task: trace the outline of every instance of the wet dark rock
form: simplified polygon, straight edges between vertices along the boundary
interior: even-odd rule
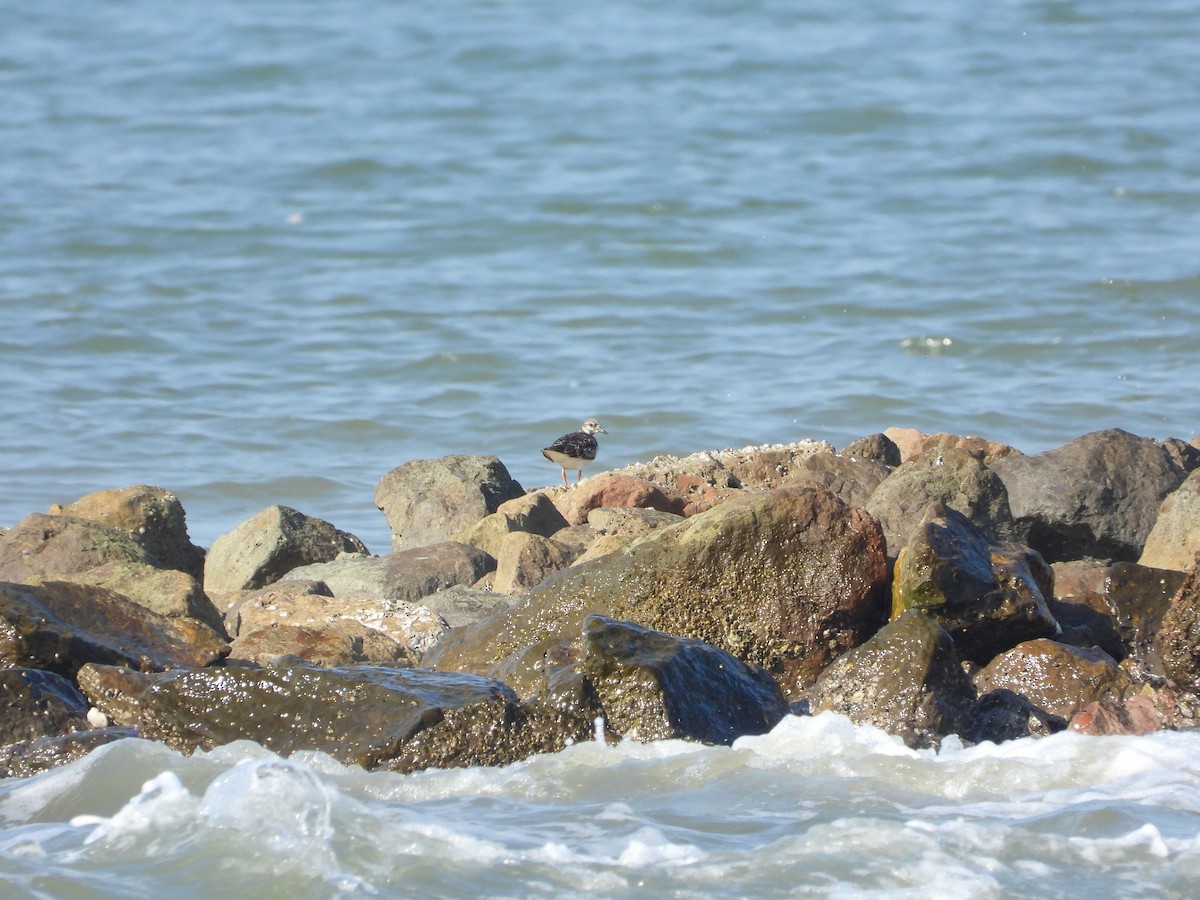
[[[0,668],[0,746],[50,735],[56,735],[92,728],[87,719],[88,704],[73,682],[52,672],[27,668]]]
[[[334,560],[341,554],[367,554],[366,548],[355,536],[339,530],[329,523],[284,506],[273,505],[240,524],[232,531],[217,538],[210,549],[205,567],[205,590],[211,594],[258,589],[279,580],[297,567]]]
[[[119,740],[136,737],[137,729],[122,727],[108,728],[74,732],[63,735],[47,736],[0,747],[0,778],[15,777],[29,777],[67,764],[83,757],[100,747]]]
[[[39,585],[0,583],[0,666],[40,668],[70,677],[86,662],[119,664],[147,670],[206,665],[216,661],[228,651],[228,644],[209,627],[192,619],[170,619],[156,614],[105,588],[62,582],[49,582]]]
[[[1194,693],[1200,693],[1200,556],[1171,600],[1169,607],[1163,616],[1154,643],[1166,674],[1175,684]]]
[[[1200,469],[1195,469],[1175,491],[1168,495],[1161,505],[1159,513],[1145,543],[1139,563],[1144,566],[1186,572],[1192,565],[1200,549]]]
[[[842,449],[839,455],[847,458],[879,462],[890,468],[897,468],[902,462],[900,448],[890,437],[882,433],[877,433],[856,439]]]
[[[1087,434],[1056,449],[1029,457],[1007,457],[990,464],[1007,488],[1011,510],[1016,520],[1016,537],[1037,550],[1050,562],[1090,557],[1132,562],[1139,559],[1165,498],[1180,486],[1187,475],[1176,459],[1161,443],[1116,428]]]
[[[386,600],[417,602],[429,595],[456,585],[470,586],[496,567],[495,559],[483,551],[468,545],[451,541],[429,546],[399,551],[376,557],[347,557],[330,562],[300,567],[288,573],[288,580],[317,580],[326,584],[335,596],[371,597]]]
[[[1039,709],[1027,698],[1008,689],[1001,688],[988,691],[980,697],[971,713],[971,725],[966,737],[973,743],[991,742],[996,743],[1033,736],[1045,736],[1062,729],[1062,720]]]
[[[910,747],[933,747],[947,734],[966,734],[977,695],[958,658],[951,637],[932,617],[913,609],[888,624],[865,643],[838,658],[825,669],[807,694],[809,712],[834,711],[845,715],[858,724],[870,724],[901,737]]]
[[[454,630],[425,657],[425,664],[448,670],[485,672],[500,676],[523,696],[545,689],[545,656],[575,641],[591,612],[633,622],[658,631],[704,641],[771,672],[787,696],[808,687],[828,661],[861,642],[878,627],[886,613],[886,563],[879,524],[863,510],[847,506],[826,489],[802,487],[745,495],[670,527],[659,529],[637,541],[628,551],[574,566],[536,587],[525,601],[473,626]]]
[[[744,664],[723,650],[693,639],[675,637],[630,623],[592,614],[584,620],[580,660],[575,669],[599,703],[609,728],[627,738],[645,741],[673,738],[728,745],[742,735],[767,733],[789,710],[776,683],[765,671]]]
[[[397,467],[383,476],[375,491],[375,504],[384,514],[392,533],[392,549],[396,551],[440,543],[497,511],[502,503],[522,496],[525,492],[496,456],[475,456],[453,455],[433,460],[416,460]]]
[[[965,450],[955,448],[939,449],[934,448],[908,460],[879,485],[864,507],[879,519],[885,535],[889,552],[894,554],[905,545],[920,526],[931,505],[939,503],[962,514],[993,540],[1007,537],[1013,525],[1006,492],[1000,479],[979,460]]]
[[[1017,544],[992,542],[962,514],[941,504],[935,504],[897,557],[893,576],[892,617],[896,618],[909,609],[920,609],[932,615],[952,636],[960,656],[981,665],[1023,641],[1056,634],[1058,629],[1044,598],[1053,596],[1053,571],[1036,552]]]
[[[142,546],[165,568],[186,572],[198,581],[203,578],[204,551],[189,540],[183,506],[175,495],[162,488],[143,485],[99,491],[87,495],[70,504],[51,506],[50,514],[88,519],[121,530]]]
[[[1118,660],[1131,655],[1151,673],[1162,675],[1163,667],[1155,640],[1163,625],[1165,616],[1172,604],[1172,599],[1186,579],[1184,573],[1172,570],[1151,568],[1128,562],[1120,562],[1109,566],[1105,571],[1103,586],[1103,600],[1110,610],[1123,644],[1124,655],[1115,655]]]
[[[1097,648],[1089,649],[1074,647],[1046,639],[1036,639],[1022,644],[998,656],[974,676],[974,683],[981,696],[997,690],[1007,690],[1026,698],[1041,715],[1047,716],[1053,730],[1062,730],[1076,712],[1091,702],[1108,697],[1120,698],[1132,685],[1129,677],[1110,656]]]
[[[510,689],[495,679],[463,674],[367,666],[319,668],[293,658],[281,658],[265,668],[224,667],[145,674],[118,667],[88,665],[79,672],[80,687],[94,704],[119,724],[136,726],[144,736],[186,753],[248,738],[284,756],[300,750],[320,750],[347,764],[407,771],[421,768],[505,764],[537,751],[554,750],[591,735],[591,723],[557,712],[522,706]]]
[[[505,538],[511,533],[527,533],[547,538],[567,527],[568,523],[545,491],[525,495],[502,503],[495,513],[486,516],[471,526],[453,535],[452,540],[475,546],[499,560],[501,546]]]

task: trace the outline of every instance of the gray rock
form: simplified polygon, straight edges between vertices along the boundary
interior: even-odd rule
[[[1048,608],[1046,597],[1053,597],[1053,571],[1036,552],[1022,545],[992,542],[961,513],[936,503],[895,559],[892,593],[892,618],[896,618],[909,609],[921,609],[933,616],[951,635],[961,657],[985,665],[993,656],[1031,638],[1055,635],[1059,629]]]
[[[160,567],[159,562],[141,545],[122,530],[87,519],[62,515],[31,514],[6,533],[0,535],[0,581],[27,582],[34,578],[62,574],[81,574],[108,564],[140,563],[149,567]]]
[[[694,639],[674,637],[630,623],[592,614],[584,620],[581,660],[575,670],[600,704],[609,729],[627,738],[645,741],[673,738],[728,745],[741,735],[767,733],[789,710],[776,684],[764,670],[744,664],[724,651]]]
[[[930,449],[908,460],[880,484],[864,507],[879,519],[885,535],[889,552],[894,553],[904,546],[921,523],[932,503],[941,503],[965,516],[992,539],[1008,537],[1012,522],[1007,493],[1001,480],[977,458],[966,450],[952,447]]]
[[[297,567],[330,561],[345,553],[367,554],[365,546],[355,537],[322,520],[305,515],[289,507],[273,505],[216,540],[210,549],[205,567],[205,590],[211,594],[258,589],[276,581]]]
[[[443,542],[498,510],[502,503],[523,496],[524,492],[497,457],[453,455],[438,459],[412,461],[392,470],[383,476],[375,491],[375,504],[383,513],[392,532],[392,550],[404,550]]]
[[[429,595],[456,585],[472,585],[487,573],[495,569],[496,562],[491,556],[474,547],[456,542],[444,542],[435,545],[394,552],[378,557],[349,557],[326,563],[299,567],[288,574],[288,579],[315,580],[325,583],[336,597],[350,596],[416,602]]]
[[[817,453],[797,461],[783,484],[788,486],[810,484],[828,488],[848,505],[866,508],[871,497],[892,471],[884,463],[870,459],[853,457],[846,454]]]
[[[810,713],[826,711],[839,712],[859,724],[870,724],[901,737],[909,747],[937,746],[943,736],[968,733],[976,694],[957,657],[951,637],[934,619],[915,609],[892,621],[866,642],[833,661],[821,674],[806,696]]]
[[[1156,441],[1114,428],[1085,435],[1056,449],[1029,457],[1010,457],[994,461],[991,466],[1007,487],[1011,511],[1016,519],[1016,537],[1037,550],[1050,562],[1088,557],[1132,562],[1139,559],[1166,497],[1181,485],[1187,474],[1170,451]]]
[[[490,591],[478,590],[462,585],[456,585],[425,596],[419,600],[421,604],[441,617],[450,627],[455,628],[474,623],[482,620],[501,610],[509,608],[512,604],[512,598]]]
[[[1193,566],[1200,551],[1200,469],[1191,472],[1183,483],[1163,501],[1158,515],[1145,543],[1139,562],[1142,566],[1186,572]]]
[[[187,530],[185,513],[182,505],[176,496],[163,488],[139,485],[119,489],[99,491],[89,494],[70,504],[51,506],[51,514],[89,519],[123,531],[143,547],[164,567],[184,571],[199,581],[202,577],[205,551],[191,543]]]
[[[40,586],[0,583],[0,631],[5,637],[0,643],[0,666],[40,668],[70,677],[87,662],[113,663],[147,670],[192,665],[207,665],[221,658],[229,647],[211,628],[191,619],[169,619],[156,614],[111,591],[90,585],[48,582]]]

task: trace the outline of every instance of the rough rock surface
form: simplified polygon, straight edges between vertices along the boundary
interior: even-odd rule
[[[488,591],[478,590],[462,585],[456,585],[422,597],[420,601],[421,605],[440,616],[452,629],[480,621],[512,605],[513,598]]]
[[[574,487],[551,489],[548,494],[568,525],[584,524],[593,510],[604,508],[629,508],[652,509],[681,516],[688,501],[676,491],[669,491],[649,481],[632,477],[619,471],[594,476]]]
[[[81,574],[108,564],[140,563],[149,567],[159,567],[159,563],[144,547],[122,530],[87,519],[62,515],[56,516],[35,513],[28,516],[10,530],[0,535],[0,580],[23,583],[40,576],[44,577],[60,574]]]
[[[280,656],[293,656],[317,666],[330,667],[360,664],[411,667],[417,663],[417,655],[410,649],[388,635],[352,620],[344,620],[322,626],[280,623],[274,623],[243,632],[232,642],[229,662],[243,661],[265,666]]]
[[[892,610],[893,619],[910,609],[921,609],[934,616],[951,635],[961,656],[982,665],[998,654],[1026,640],[1054,635],[1059,629],[1048,608],[1046,597],[1053,597],[1053,571],[1036,552],[1016,544],[992,542],[961,513],[936,503],[896,559],[893,579]]]
[[[1192,692],[1200,693],[1200,557],[1174,596],[1162,619],[1160,628],[1157,633],[1155,643],[1166,673],[1176,684]]]
[[[1180,486],[1187,474],[1169,450],[1153,439],[1138,437],[1117,428],[1087,434],[1053,450],[1027,457],[1006,457],[990,464],[1006,485],[1019,539],[1036,549],[1050,562],[1091,557],[1121,561],[1138,561],[1166,497]]]
[[[789,710],[774,680],[763,670],[742,663],[724,651],[693,639],[675,637],[630,623],[595,615],[584,619],[581,658],[575,670],[600,704],[608,727],[624,737],[644,741],[674,738],[728,745],[742,735],[767,733]]]
[[[264,668],[181,669],[165,673],[144,674],[113,666],[85,666],[79,673],[80,686],[92,702],[118,724],[137,726],[143,735],[186,753],[246,738],[284,755],[301,750],[321,750],[344,763],[409,771],[420,768],[504,764],[532,752],[555,750],[591,734],[592,723],[556,713],[523,708],[505,685],[490,678],[425,670],[359,666],[324,669],[285,657]]]
[[[52,506],[49,513],[96,521],[124,532],[141,545],[164,567],[185,572],[198,580],[202,578],[205,551],[191,543],[187,532],[185,511],[177,496],[162,488],[143,484],[119,489],[98,491],[87,495],[70,504]]]
[[[863,460],[879,462],[890,469],[898,467],[903,461],[900,449],[893,439],[883,433],[877,433],[856,439],[842,449],[839,456],[855,460]]]
[[[1045,638],[1024,643],[1000,655],[975,675],[974,682],[981,696],[997,690],[1007,690],[1026,698],[1035,708],[1053,718],[1055,730],[1065,728],[1073,715],[1089,703],[1109,697],[1119,699],[1131,685],[1130,679],[1111,657],[1098,648],[1088,649],[1072,647]]]
[[[747,662],[769,669],[787,695],[808,687],[828,661],[861,642],[878,627],[886,613],[886,563],[879,524],[861,509],[848,507],[826,489],[803,487],[746,495],[640,539],[627,552],[573,567],[538,586],[527,600],[476,625],[453,631],[427,655],[425,663],[442,669],[496,673],[523,695],[545,688],[543,662],[547,653],[575,641],[588,614],[597,613],[712,644]]]
[[[216,539],[210,549],[205,567],[205,590],[211,594],[257,589],[277,581],[296,567],[335,560],[341,553],[367,554],[365,546],[355,536],[339,530],[329,523],[284,506],[273,505]]]
[[[501,544],[510,533],[529,533],[547,538],[569,525],[546,492],[536,492],[501,503],[496,512],[452,536],[452,540],[475,546],[499,560]]]
[[[110,727],[42,737],[16,743],[0,748],[0,778],[26,778],[69,763],[81,758],[99,747],[112,742],[137,736],[136,729],[124,727]]]
[[[1141,565],[1156,568],[1183,571],[1190,569],[1200,551],[1200,469],[1195,469],[1174,492],[1168,495],[1161,505],[1159,513],[1148,536],[1139,561]]]
[[[996,459],[1022,455],[1019,451],[1008,445],[975,436],[961,436],[947,433],[927,434],[914,429],[892,427],[882,433],[896,444],[900,452],[902,462],[933,449],[963,449],[983,462],[989,464]]]
[[[208,665],[228,652],[228,645],[210,628],[194,620],[164,618],[111,591],[90,585],[49,582],[39,585],[0,583],[0,665],[43,669],[71,677],[86,662],[119,664],[146,670]]]
[[[783,483],[784,486],[813,485],[828,488],[848,505],[866,508],[870,498],[889,475],[891,471],[885,464],[874,460],[854,458],[845,454],[815,453],[796,461]]]
[[[964,515],[993,540],[1009,536],[1013,522],[1006,491],[1000,479],[979,460],[966,450],[955,448],[934,448],[909,459],[880,484],[865,505],[866,509],[879,519],[885,535],[889,552],[894,554],[907,543],[924,518],[931,505],[939,503]]]
[[[1122,702],[1111,698],[1091,702],[1074,714],[1069,724],[1070,731],[1096,736],[1105,735],[1142,735],[1162,729],[1167,721],[1151,699],[1140,696],[1134,696]]]
[[[932,617],[913,609],[891,622],[865,643],[838,658],[824,670],[806,696],[810,712],[835,711],[860,724],[871,724],[900,737],[911,747],[937,746],[942,736],[967,733],[977,693],[958,661],[951,637]]]
[[[524,532],[515,532],[508,535],[502,543],[499,552],[493,586],[494,591],[506,594],[523,594],[553,574],[569,566],[575,557],[569,547],[550,538]]]
[[[24,668],[0,668],[0,745],[89,729],[86,700],[71,681],[59,675],[43,670]]]
[[[290,572],[287,579],[317,580],[326,584],[335,596],[356,596],[413,602],[419,601],[426,596],[456,585],[472,585],[497,566],[494,558],[475,547],[455,542],[445,542],[435,545],[394,552],[378,557],[348,557],[331,562],[300,567]]]
[[[335,597],[307,590],[305,582],[283,582],[281,586],[296,585],[300,590],[266,589],[250,597],[237,608],[236,633],[241,636],[253,631],[276,626],[298,626],[319,630],[331,626],[358,626],[372,630],[415,653],[423,652],[438,641],[449,628],[448,624],[427,607],[405,601],[358,597]],[[361,633],[357,627],[348,632],[358,637]],[[297,653],[301,658],[310,659],[305,653]]]
[[[443,542],[496,511],[505,502],[522,496],[525,492],[495,456],[453,455],[434,460],[416,460],[397,467],[383,476],[375,490],[375,504],[383,512],[393,535],[392,550],[401,550]]]

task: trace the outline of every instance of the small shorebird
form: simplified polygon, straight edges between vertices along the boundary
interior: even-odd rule
[[[568,486],[567,469],[577,470],[577,482],[581,480],[583,468],[596,458],[598,443],[594,435],[598,433],[608,434],[595,418],[589,418],[583,422],[579,431],[564,435],[556,440],[548,447],[542,450],[544,456],[561,467],[564,486]]]

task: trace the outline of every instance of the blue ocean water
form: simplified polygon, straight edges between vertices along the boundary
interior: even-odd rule
[[[705,449],[812,438],[837,444],[895,425],[985,435],[1033,453],[1112,425],[1156,438],[1200,433],[1200,153],[1200,8],[1185,0],[1007,0],[998,4],[688,0],[386,2],[22,3],[0,0],[0,502],[0,525],[94,490],[147,482],[177,492],[201,546],[275,502],[327,519],[384,553],[390,537],[371,496],[381,475],[414,457],[495,453],[527,488],[559,477],[538,450],[589,415],[605,423],[599,468]],[[678,790],[648,819],[646,872],[662,858],[733,860],[725,894],[773,892],[735,888],[778,851],[771,828],[823,873],[810,887],[818,895],[888,889],[886,877],[861,882],[851,865],[923,833],[907,885],[945,863],[936,835],[954,834],[953,870],[980,878],[975,896],[995,896],[1061,870],[1035,850],[1015,852],[947,796],[914,832],[869,802],[875,781],[848,761],[843,784],[797,779],[790,791],[854,800],[814,849],[766,795],[748,822],[710,806],[703,841],[676,833],[691,796]],[[1196,869],[1194,815],[1159,817],[1133,786],[1107,807],[1050,796],[1021,847],[1048,841],[1077,865],[1170,892]],[[616,849],[572,842],[525,868],[521,804],[486,815],[498,862],[461,890],[553,895],[595,876],[598,893],[638,894],[637,865],[605,881],[619,859],[639,860],[633,837]],[[66,774],[32,781],[55,799],[0,839],[38,877],[57,878],[60,841],[88,867],[96,860],[45,822],[97,812]],[[148,881],[202,868],[223,854],[187,830],[127,865]],[[566,834],[597,815],[588,758],[566,757],[561,818]],[[144,752],[119,745],[94,766],[124,775],[109,815],[139,798]],[[753,790],[760,780],[745,755],[719,757],[706,791]],[[403,814],[385,806],[380,823],[340,812],[328,826],[339,842]],[[1028,764],[999,754],[986,762],[1001,783]],[[711,896],[713,880],[647,882]],[[230,877],[260,875],[256,861],[235,855]],[[840,744],[821,733],[806,738],[834,754]],[[170,773],[194,765],[167,757],[155,766]],[[1071,843],[1079,827],[1108,844]],[[455,802],[429,817],[457,817]]]

